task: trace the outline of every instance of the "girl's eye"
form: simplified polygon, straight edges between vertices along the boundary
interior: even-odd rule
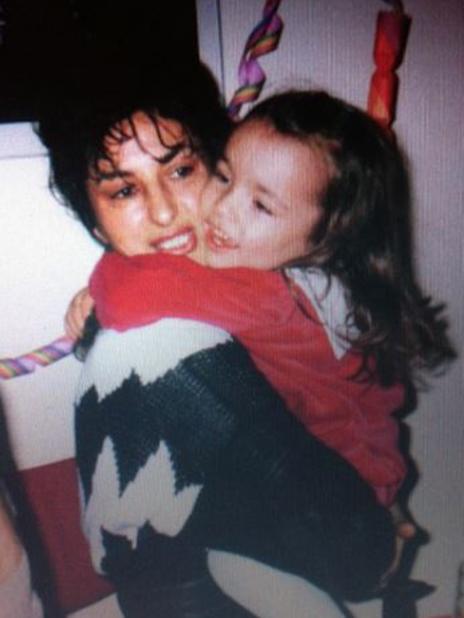
[[[214,172],[214,175],[218,180],[220,182],[223,184],[226,184],[230,182],[230,176],[227,170],[226,170],[222,167],[217,167]]]
[[[259,211],[264,213],[270,216],[274,215],[273,214],[272,210],[265,205],[261,202],[257,200],[255,200],[254,203],[255,208]]]

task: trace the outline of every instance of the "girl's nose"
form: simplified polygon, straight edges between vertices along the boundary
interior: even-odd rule
[[[226,190],[228,191],[223,191],[216,201],[214,209],[215,214],[218,220],[228,224],[232,224],[236,223],[236,207],[237,197],[236,191]]]

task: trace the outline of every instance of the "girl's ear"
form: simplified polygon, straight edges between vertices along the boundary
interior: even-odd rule
[[[94,237],[104,245],[108,245],[109,244],[107,239],[103,232],[102,232],[97,228],[99,227],[94,227],[92,231]]]

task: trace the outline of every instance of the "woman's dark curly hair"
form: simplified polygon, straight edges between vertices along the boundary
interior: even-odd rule
[[[141,63],[137,68],[117,67],[112,70],[105,67],[98,73],[98,65],[82,72],[57,94],[53,105],[48,96],[46,104],[39,113],[36,131],[48,151],[50,159],[50,186],[53,193],[70,209],[75,213],[88,230],[92,233],[96,225],[95,217],[87,196],[86,185],[90,173],[98,170],[98,161],[106,157],[105,138],[109,135],[122,141],[131,137],[118,129],[118,124],[129,119],[137,111],[145,112],[153,121],[155,128],[158,116],[179,121],[185,129],[191,147],[196,150],[207,165],[211,168],[221,152],[231,126],[216,83],[207,68],[197,60],[182,65]]]
[[[359,334],[351,343],[363,359],[360,375],[377,376],[383,384],[411,378],[417,369],[434,369],[455,356],[446,334],[446,323],[440,316],[442,308],[433,304],[420,291],[413,278],[410,233],[410,195],[408,177],[402,155],[391,135],[363,111],[324,92],[289,91],[269,98],[256,106],[245,118],[244,123],[258,120],[267,122],[278,132],[323,148],[335,168],[321,201],[322,216],[309,238],[309,253],[292,265],[319,268],[340,280],[347,290],[350,309],[349,323],[355,326]]]

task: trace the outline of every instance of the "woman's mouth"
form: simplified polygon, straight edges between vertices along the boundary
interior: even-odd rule
[[[154,250],[156,251],[169,253],[177,255],[185,255],[194,251],[197,245],[197,238],[193,228],[187,228],[169,236],[164,237],[150,243]]]
[[[224,232],[224,231],[208,222],[206,225],[205,234],[205,240],[207,245],[210,250],[215,251],[230,250],[238,247],[238,244]]]

